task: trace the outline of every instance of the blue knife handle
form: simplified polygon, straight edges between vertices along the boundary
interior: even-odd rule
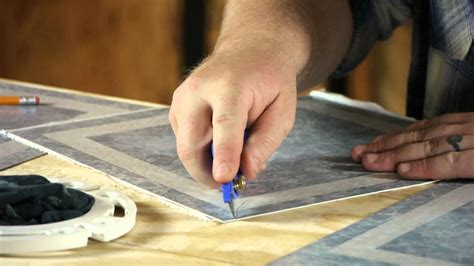
[[[232,181],[222,184],[222,191],[223,199],[224,203],[228,203],[239,197],[239,195],[237,191],[235,190],[233,181]],[[233,180],[237,180],[238,179],[238,175],[236,176],[235,176]]]

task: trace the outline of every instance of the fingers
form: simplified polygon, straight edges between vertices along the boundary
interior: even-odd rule
[[[426,159],[410,162],[400,164],[397,169],[398,173],[403,177],[413,179],[429,179],[433,180],[448,179],[470,177],[474,177],[474,150],[465,150],[467,151],[445,153],[441,155]]]
[[[440,124],[429,128],[406,132],[391,136],[385,139],[371,143],[367,145],[359,145],[353,148],[351,155],[355,161],[360,161],[364,153],[377,153],[393,149],[407,144],[426,141],[432,139],[454,135],[458,134],[462,135],[469,134],[474,134],[474,122],[470,122],[463,124]]]
[[[430,119],[421,120],[413,123],[406,128],[402,129],[398,131],[385,134],[378,136],[372,141],[374,142],[381,141],[393,136],[403,133],[425,129],[438,125],[443,124],[461,124],[468,123],[474,120],[474,112],[468,112],[466,113],[453,113],[447,114]]]
[[[362,161],[365,168],[372,171],[392,171],[397,170],[401,176],[416,179],[446,179],[460,177],[474,177],[473,155],[474,151],[474,113],[453,113],[431,119],[416,122],[405,129],[376,137],[372,143],[365,145],[359,145],[353,148],[351,155],[354,160]]]
[[[451,113],[432,118],[433,119],[427,119],[415,122],[406,129],[415,130],[416,130],[424,128],[428,128],[436,125],[443,124],[461,124],[468,123],[472,121],[474,121],[474,112],[468,112],[464,113]]]
[[[367,149],[367,145],[358,145],[354,147],[353,147],[351,151],[351,157],[354,161],[359,162],[360,162],[365,154],[365,153]]]
[[[280,67],[273,66],[253,68],[254,64],[240,63],[236,61],[220,60],[209,58],[189,76],[175,92],[171,109],[169,115],[169,120],[177,138],[178,155],[189,174],[198,181],[212,187],[216,187],[220,184],[231,180],[245,163],[240,161],[245,157],[242,153],[244,145],[244,134],[246,127],[254,128],[257,135],[250,137],[250,142],[255,141],[254,150],[263,146],[266,151],[251,152],[248,154],[258,154],[263,163],[269,158],[271,154],[279,145],[288,132],[294,119],[296,95],[296,76],[292,73],[280,73]],[[214,148],[214,160],[212,161],[209,147],[212,141]],[[286,96],[277,101],[276,99],[281,93],[292,94],[290,98]],[[290,123],[280,123],[287,116],[292,116]],[[259,120],[261,121],[258,126],[252,127]],[[271,130],[279,131],[267,134]],[[263,123],[271,123],[270,127]],[[292,86],[282,86],[288,83]],[[252,176],[258,171],[254,170]]]
[[[177,142],[177,153],[184,166],[190,175],[197,181],[211,188],[218,188],[219,184],[215,182],[211,175],[212,163],[209,146],[212,138],[211,117],[211,111],[206,102],[199,99],[195,99],[192,104],[186,104],[187,108],[181,108],[176,113],[172,113],[175,117],[176,125],[172,127],[175,131]]]
[[[239,170],[240,164],[241,154],[243,147],[245,126],[246,128],[249,105],[246,101],[246,96],[227,94],[225,97],[212,100],[213,113],[212,117],[213,135],[214,154],[213,169],[213,175],[215,180],[222,183],[231,181]]]
[[[372,171],[395,171],[399,163],[403,162],[419,160],[443,154],[448,152],[455,151],[455,148],[448,142],[448,138],[444,137],[436,139],[405,145],[392,150],[380,153],[370,153],[363,156],[362,162],[365,168]],[[463,150],[474,149],[474,135],[468,135],[463,137],[462,142],[458,143],[460,149]]]
[[[266,168],[266,163],[272,155],[281,144],[290,131],[294,123],[296,108],[296,95],[292,95],[280,94],[275,100],[264,112],[258,119],[251,129],[250,136],[246,142],[242,156],[242,163],[241,168],[245,176],[250,179],[255,178],[258,173]]]

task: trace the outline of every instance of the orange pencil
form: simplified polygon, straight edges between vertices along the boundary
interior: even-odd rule
[[[37,96],[0,96],[0,105],[39,105],[40,103],[40,98]]]

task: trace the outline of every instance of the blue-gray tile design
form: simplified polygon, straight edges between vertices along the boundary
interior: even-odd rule
[[[0,106],[0,130],[11,130],[45,124],[55,122],[69,121],[77,119],[84,119],[122,113],[147,108],[146,106],[126,103],[95,97],[79,95],[72,93],[62,92],[38,88],[33,85],[22,84],[14,82],[0,81],[0,95],[33,96],[39,96],[41,100],[42,104],[38,106]]]
[[[474,255],[472,251],[474,247],[474,186],[473,182],[456,182],[438,183],[432,188],[417,194],[399,203],[389,207],[373,215],[312,244],[273,262],[272,265],[297,265],[304,264],[327,265],[339,265],[343,264],[358,265],[383,265],[387,264],[426,265],[450,265],[457,264],[470,265],[474,264]]]
[[[8,130],[44,124],[56,121],[64,121],[69,119],[74,118],[85,113],[85,112],[78,111],[64,108],[59,108],[52,106],[41,105],[39,106],[0,106],[0,113],[1,117],[0,124],[0,129]]]
[[[424,256],[456,263],[465,263],[474,264],[474,254],[471,252],[474,247],[474,221],[473,217],[474,211],[474,202],[471,201],[460,207],[407,233],[381,246],[380,248],[389,251],[408,254]]]
[[[399,128],[410,123],[405,120],[330,102],[326,100],[307,98],[302,98],[299,102],[295,127],[278,151],[272,157],[265,172],[248,185],[248,189],[236,203],[238,217],[243,218],[338,199],[384,190],[419,184],[420,182],[401,180],[394,174],[374,174],[365,171],[361,165],[350,161],[350,150],[354,145],[367,142],[380,132]],[[222,221],[234,220],[228,209],[223,203],[219,192],[206,189],[195,183],[185,170],[176,154],[175,139],[167,118],[168,109],[153,109],[109,117],[22,130],[13,133],[18,136],[34,142],[54,151],[168,199]]]
[[[45,154],[45,153],[35,149],[26,146],[20,143],[10,139],[0,132],[0,171],[14,166],[36,158],[41,156]]]

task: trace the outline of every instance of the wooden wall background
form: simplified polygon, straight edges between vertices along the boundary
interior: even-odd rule
[[[123,97],[163,103],[169,103],[173,91],[179,83],[184,72],[183,57],[183,12],[187,0],[80,0],[50,0],[46,1],[34,0],[0,0],[0,77],[8,78]],[[411,25],[409,24],[396,31],[390,41],[378,44],[367,59],[347,78],[347,94],[358,99],[377,101],[390,110],[404,114],[406,80],[408,71]],[[218,34],[225,0],[203,0],[205,5],[205,53],[211,51]]]
[[[387,109],[400,114],[405,114],[406,85],[407,81],[410,60],[412,23],[410,22],[396,29],[389,40],[377,43],[369,55],[347,78],[348,82],[347,94],[352,98],[377,102]]]
[[[3,77],[124,97],[159,102],[169,102],[171,98],[170,94],[179,82],[181,74],[181,23],[182,1],[170,0],[79,0],[0,0],[0,76]]]

